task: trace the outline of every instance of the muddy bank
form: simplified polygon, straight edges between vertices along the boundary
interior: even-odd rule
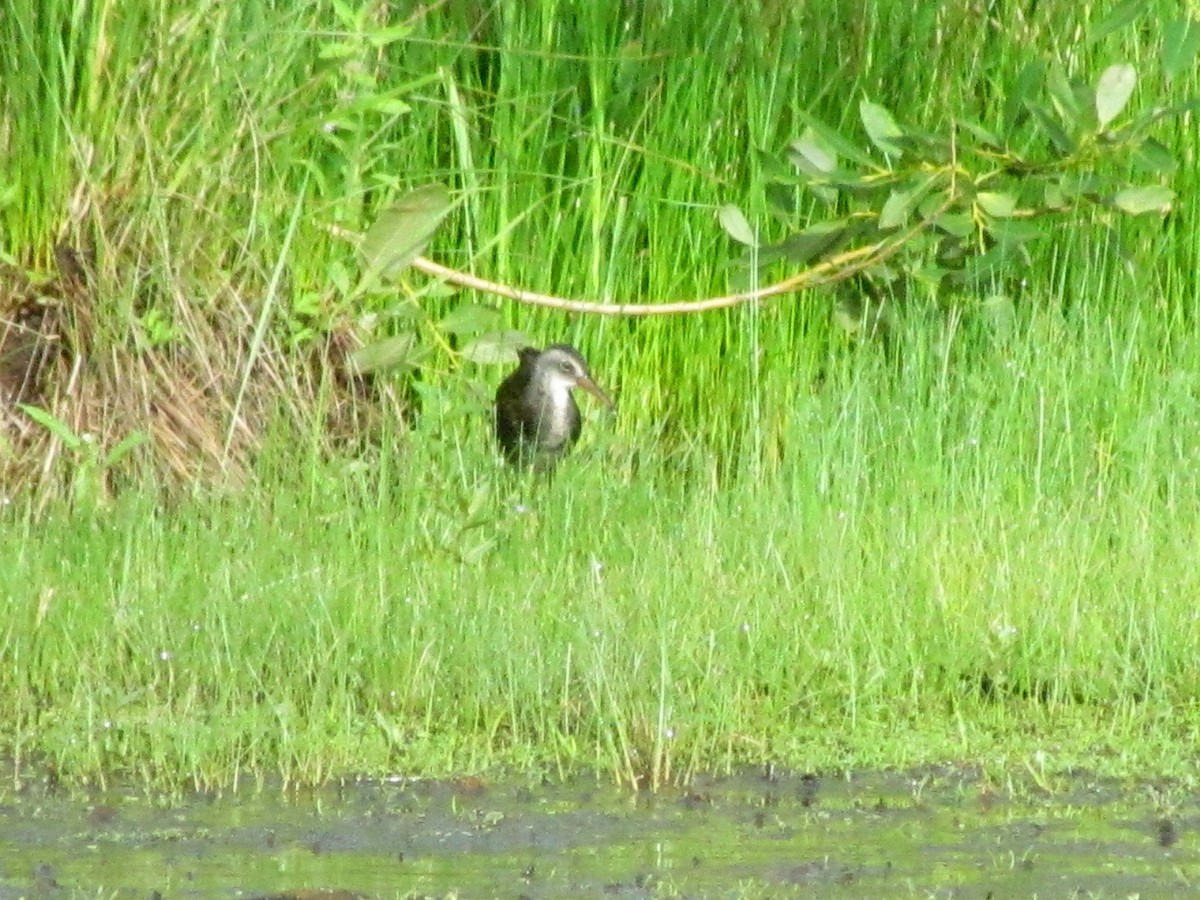
[[[585,779],[555,786],[467,779],[456,782],[365,782],[290,794],[195,795],[171,800],[122,789],[67,797],[47,788],[0,792],[0,897],[114,895],[131,897],[360,896],[624,896],[926,895],[983,897],[1173,895],[1200,875],[1195,841],[1200,805],[1182,786],[1119,783],[1076,776],[1049,795],[1034,784],[995,785],[971,770],[945,769],[835,777],[748,771],[735,777],[698,779],[690,788],[637,796]]]

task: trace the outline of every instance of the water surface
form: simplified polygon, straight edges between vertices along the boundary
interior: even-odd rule
[[[587,778],[553,786],[479,780],[362,782],[300,792],[269,791],[162,798],[124,787],[82,796],[42,787],[0,791],[0,900],[27,896],[186,897],[324,896],[407,897],[775,897],[779,896],[912,897],[1166,897],[1200,891],[1196,838],[1200,807],[1193,795],[1170,785],[1105,781],[1081,775],[1057,782],[1052,794],[1030,784],[1000,789],[970,770],[942,769],[833,777],[747,772],[731,777],[698,779],[689,787],[638,795]]]

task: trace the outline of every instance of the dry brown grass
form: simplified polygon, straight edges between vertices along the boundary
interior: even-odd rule
[[[170,495],[198,488],[238,488],[246,483],[268,430],[277,426],[297,435],[315,433],[326,452],[352,452],[376,434],[385,417],[403,418],[407,403],[391,385],[351,373],[346,360],[361,343],[349,329],[336,331],[300,350],[289,352],[268,338],[256,347],[252,340],[255,312],[247,291],[229,281],[212,287],[217,302],[201,302],[180,283],[131,285],[146,252],[133,244],[126,229],[117,241],[102,241],[103,252],[81,252],[66,242],[57,245],[57,274],[40,278],[10,267],[0,272],[0,487],[7,496],[33,491],[43,504],[67,492],[81,465],[93,466],[102,497],[111,497],[121,484],[156,485]],[[159,348],[140,343],[131,324],[125,333],[115,333],[111,305],[101,313],[106,301],[140,290],[146,302],[169,303],[178,337]],[[38,406],[84,442],[82,446],[30,419],[21,405]],[[125,439],[140,432],[146,439],[109,466],[104,458]]]

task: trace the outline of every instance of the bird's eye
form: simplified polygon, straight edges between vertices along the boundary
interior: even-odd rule
[[[559,363],[560,371],[566,374],[574,374],[574,368],[572,364],[569,360],[564,360]]]

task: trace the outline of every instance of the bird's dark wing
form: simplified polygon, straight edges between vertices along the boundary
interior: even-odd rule
[[[502,451],[510,461],[518,461],[523,443],[533,441],[536,424],[529,421],[524,408],[523,397],[524,381],[517,377],[520,373],[514,373],[501,384],[496,393],[494,415],[495,437]]]
[[[573,397],[571,397],[568,408],[569,430],[570,437],[568,442],[568,446],[574,445],[578,440],[580,436],[582,428],[582,421],[578,406]]]

